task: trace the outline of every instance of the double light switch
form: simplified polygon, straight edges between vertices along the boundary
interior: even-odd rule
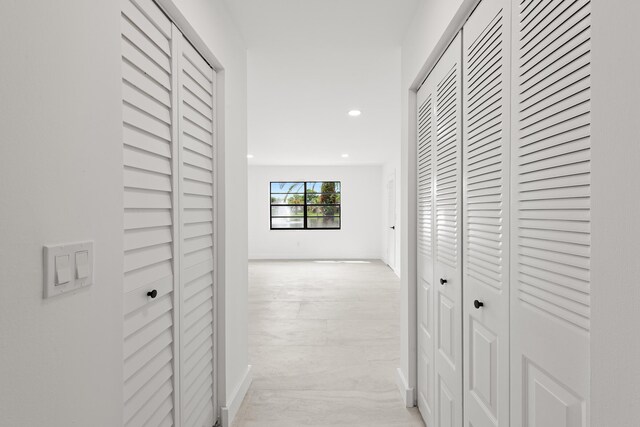
[[[83,287],[91,285],[93,281],[93,242],[82,242],[72,244],[49,246],[44,246],[44,298],[48,298],[59,294]]]

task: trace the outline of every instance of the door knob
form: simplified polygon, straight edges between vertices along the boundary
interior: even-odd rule
[[[440,284],[443,285],[447,284],[448,283],[447,279],[445,279],[441,278],[440,280]]]
[[[480,309],[479,308],[484,306],[484,303],[478,300],[475,300],[474,302],[474,306],[476,309]]]
[[[147,296],[151,297],[152,299],[156,298],[157,294],[157,290],[154,289],[154,290],[147,292]]]
[[[395,226],[392,226],[389,228],[395,230]]]

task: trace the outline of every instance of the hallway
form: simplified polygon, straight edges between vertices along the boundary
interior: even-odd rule
[[[399,361],[399,281],[393,272],[379,260],[366,263],[342,263],[303,261],[262,261],[249,263],[249,360],[253,367],[253,383],[234,423],[235,427],[352,426],[423,426],[417,409],[404,409],[395,381],[395,374]]]

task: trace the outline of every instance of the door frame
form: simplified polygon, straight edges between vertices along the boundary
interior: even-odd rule
[[[225,293],[224,256],[220,253],[219,248],[224,248],[225,236],[224,195],[225,157],[224,153],[225,137],[225,68],[177,6],[174,0],[152,0],[162,11],[195,49],[212,68],[215,75],[213,101],[214,106],[213,129],[214,133],[213,138],[214,169],[213,174],[214,185],[213,206],[214,217],[213,256],[214,260],[213,295],[214,324],[213,339],[213,398],[214,416],[217,421],[222,418],[221,409],[226,406],[227,399],[226,392],[226,358],[222,357],[225,353],[225,321],[224,298]],[[179,307],[181,298],[178,292],[174,292],[174,307]],[[175,364],[174,377],[180,379],[179,362]],[[174,355],[176,347],[180,345],[179,340],[174,340]],[[174,400],[180,398],[181,390]],[[182,423],[179,418],[177,422]]]

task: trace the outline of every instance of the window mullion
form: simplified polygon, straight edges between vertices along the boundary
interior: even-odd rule
[[[307,183],[305,180],[304,185],[304,210],[303,214],[304,220],[304,228],[306,231],[307,227]]]

